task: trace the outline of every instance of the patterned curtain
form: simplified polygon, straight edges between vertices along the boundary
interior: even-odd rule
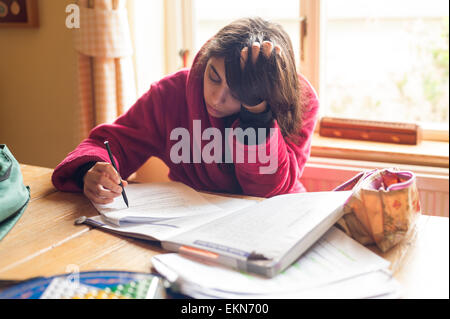
[[[81,128],[81,138],[86,138],[92,128],[102,123],[110,123],[136,101],[136,88],[132,57],[133,52],[127,15],[126,0],[79,0],[80,14],[80,29],[75,29],[75,48],[78,53],[78,82],[80,109]]]

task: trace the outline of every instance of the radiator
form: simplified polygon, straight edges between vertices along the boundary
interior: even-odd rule
[[[417,177],[417,185],[420,197],[422,213],[428,215],[449,217],[449,170],[445,168],[426,167],[409,165],[356,161],[311,157],[305,167],[301,180],[308,191],[329,191],[351,178],[361,171],[377,168],[390,168],[395,167],[401,170],[408,170],[414,172]]]

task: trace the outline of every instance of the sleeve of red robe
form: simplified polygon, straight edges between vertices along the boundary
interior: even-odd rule
[[[160,109],[162,104],[159,89],[155,84],[126,112],[111,124],[102,124],[92,130],[88,138],[84,140],[56,167],[52,176],[52,182],[56,188],[63,191],[78,192],[82,191],[76,182],[75,178],[77,169],[85,163],[94,161],[99,162],[110,162],[109,157],[103,142],[108,139],[120,176],[125,179],[139,168],[151,156],[158,156],[166,139],[165,120]]]

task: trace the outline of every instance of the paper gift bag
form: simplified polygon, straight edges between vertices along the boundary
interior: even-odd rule
[[[401,171],[393,169],[379,169],[360,173],[350,180],[333,190],[337,191],[352,190],[353,194],[344,206],[344,216],[338,221],[338,225],[349,235],[359,242],[365,245],[375,243],[384,253],[414,231],[417,217],[421,212],[415,174],[409,171]]]

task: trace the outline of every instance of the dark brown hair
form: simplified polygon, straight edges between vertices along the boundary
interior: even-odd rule
[[[198,62],[194,67],[199,67],[204,71],[210,57],[223,57],[225,61],[225,68],[228,87],[239,100],[247,105],[255,105],[264,100],[270,105],[273,115],[276,119],[283,135],[294,140],[302,121],[302,115],[305,101],[302,97],[302,91],[296,70],[294,54],[290,38],[281,25],[258,18],[244,18],[235,21],[224,27],[211,39],[201,49]],[[281,56],[277,56],[274,49],[268,59],[261,52],[254,66],[251,62],[251,47],[254,42],[262,43],[264,41],[270,41],[275,45],[279,45],[282,49]],[[242,71],[240,65],[240,57],[241,51],[244,47],[248,47],[248,62]]]

